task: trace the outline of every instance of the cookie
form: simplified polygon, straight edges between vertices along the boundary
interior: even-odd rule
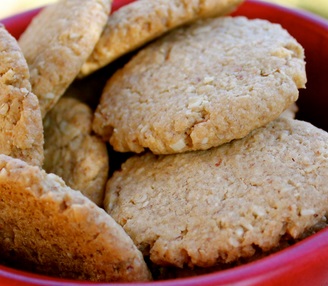
[[[324,217],[323,220],[318,223],[302,234],[302,237],[298,239],[292,239],[288,237],[282,237],[277,247],[274,248],[267,252],[265,252],[258,250],[252,257],[244,258],[238,260],[232,263],[223,263],[210,267],[196,267],[190,268],[186,267],[182,268],[174,267],[167,267],[163,266],[151,265],[150,266],[154,280],[163,280],[184,278],[188,277],[192,277],[216,272],[229,269],[262,259],[272,254],[285,249],[294,245],[307,237],[315,234],[323,229],[328,227],[328,223],[326,217]]]
[[[9,155],[25,161],[32,165],[41,166],[43,161],[43,131],[41,115],[37,97],[31,91],[31,86],[29,80],[29,72],[27,64],[17,42],[1,24],[0,26],[0,118],[0,154]]]
[[[59,277],[97,281],[146,281],[151,279],[148,269],[141,254],[137,249],[130,238],[118,224],[102,209],[98,207],[79,192],[67,187],[62,179],[53,174],[47,174],[37,167],[33,167],[18,159],[14,159],[5,155],[0,155],[0,251],[2,259],[23,263],[28,267],[33,266],[37,272],[49,275],[55,275]]]
[[[110,142],[116,151],[125,152],[130,151],[139,153],[147,149],[157,154],[169,154],[195,150],[205,150],[245,136],[254,129],[264,125],[276,118],[298,98],[298,88],[304,87],[306,80],[304,56],[303,48],[279,25],[270,23],[264,20],[249,20],[243,17],[219,17],[200,21],[189,26],[177,29],[141,50],[134,58],[112,76],[106,85],[95,114],[93,125],[95,132]]]
[[[52,108],[68,87],[77,75],[83,64],[91,53],[106,23],[110,9],[110,0],[61,0],[48,6],[39,13],[21,36],[19,42],[30,69],[32,90],[38,97],[41,109],[42,117]]]
[[[257,249],[265,252],[277,247],[281,238],[285,235],[296,240],[309,228],[321,221],[328,212],[327,202],[328,190],[326,179],[328,175],[328,133],[306,122],[283,118],[279,118],[264,127],[258,128],[244,138],[209,150],[170,155],[155,155],[150,152],[130,158],[122,166],[122,170],[115,173],[108,183],[105,199],[105,209],[127,232],[140,250],[156,264],[161,265],[210,267],[219,263],[231,263],[239,259],[253,256]]]
[[[93,116],[93,112],[90,107],[76,99],[68,97],[62,97],[57,103],[52,110],[48,112],[44,120],[44,133],[45,139],[44,150],[45,158],[43,167],[46,172],[56,174],[62,178],[71,189],[79,190],[87,197],[98,205],[102,205],[105,187],[108,176],[109,166],[107,149],[106,145],[102,140],[91,133],[91,125]]]
[[[198,19],[227,14],[236,8],[244,0],[207,0],[203,1],[187,0],[139,0],[124,6],[110,16],[101,37],[92,53],[86,62],[82,67],[80,76],[85,76],[110,63],[119,57],[140,47],[150,41],[160,36],[176,27],[189,23]]]

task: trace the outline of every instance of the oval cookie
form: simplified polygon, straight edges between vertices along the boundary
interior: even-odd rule
[[[203,1],[193,0],[139,0],[124,6],[110,16],[103,32],[94,50],[86,62],[82,67],[80,75],[85,76],[110,63],[119,57],[142,46],[146,43],[156,38],[178,26],[203,18],[211,17],[226,14],[235,9],[244,0],[207,0]]]
[[[251,257],[257,250],[268,251],[278,246],[282,236],[294,238],[298,238],[308,229],[322,220],[328,210],[327,204],[328,188],[326,181],[328,174],[328,133],[305,122],[284,118],[280,118],[252,132],[246,137],[209,150],[162,156],[150,154],[135,156],[122,165],[122,170],[115,173],[108,183],[104,207],[132,238],[139,249],[155,263],[160,265],[191,266],[209,267],[218,263],[229,263],[244,257]]]
[[[177,153],[194,150],[205,150],[245,136],[251,131],[275,119],[298,98],[298,88],[304,87],[306,80],[304,56],[303,48],[280,26],[263,20],[249,20],[243,17],[221,17],[200,21],[190,26],[177,29],[143,49],[126,65],[112,76],[106,86],[95,114],[94,131],[110,142],[116,151],[126,152],[131,151],[139,153],[148,148],[153,152],[159,154]]]
[[[33,267],[35,271],[45,274],[60,277],[97,281],[146,281],[151,279],[149,272],[142,255],[122,228],[102,209],[98,207],[79,192],[73,190],[66,186],[63,180],[54,174],[48,174],[36,167],[32,167],[22,161],[0,154],[0,250],[1,258],[22,264],[29,268]]]
[[[30,69],[32,90],[38,97],[40,102],[42,117],[51,109],[76,77],[80,70],[83,64],[91,53],[106,23],[110,9],[111,0],[61,0],[48,6],[39,13],[21,36],[19,42]]]
[[[87,197],[98,205],[102,205],[105,187],[108,176],[109,164],[106,144],[99,138],[91,134],[91,126],[93,115],[93,111],[85,104],[76,99],[67,97],[62,97],[57,103],[52,110],[49,111],[44,120],[44,134],[45,138],[44,151],[45,156],[43,168],[46,172],[56,174],[62,178],[68,186],[76,190],[80,190]]]
[[[41,115],[37,97],[31,91],[31,86],[29,80],[30,75],[26,61],[17,42],[7,31],[1,24],[0,26],[0,118],[0,153],[21,159],[32,165],[41,166],[43,162],[43,128]]]

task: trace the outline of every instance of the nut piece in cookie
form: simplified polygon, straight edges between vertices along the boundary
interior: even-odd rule
[[[292,103],[280,116],[283,116],[288,118],[295,119],[296,117],[296,115],[298,111],[298,107],[296,103],[297,102]]]
[[[85,61],[91,53],[106,23],[110,9],[111,0],[60,0],[57,2],[48,6],[39,13],[21,36],[19,42],[30,69],[32,90],[38,97],[40,102],[42,117],[52,108],[65,91],[70,84],[76,77]]]
[[[249,20],[243,17],[219,17],[212,19],[201,20],[189,26],[179,28],[144,48],[121,69],[114,74],[107,83],[96,111],[93,126],[95,132],[110,142],[116,151],[124,152],[131,151],[139,153],[148,148],[155,154],[169,154],[195,150],[205,150],[245,136],[254,129],[264,125],[276,118],[298,98],[298,88],[304,87],[306,81],[304,52],[300,44],[279,25],[263,20]]]
[[[101,139],[91,134],[91,126],[93,115],[93,111],[85,104],[76,99],[67,97],[62,97],[50,112],[49,111],[44,119],[44,131],[45,141],[44,148],[45,158],[43,167],[46,172],[55,174],[63,178],[67,185],[76,190],[80,190],[87,197],[98,205],[102,205],[105,187],[106,182],[108,178],[108,155],[106,145]]]
[[[31,92],[31,88],[29,80],[29,72],[27,64],[17,42],[1,24],[0,26],[0,153],[21,159],[32,165],[41,166],[43,162],[43,130],[40,109],[37,97]]]
[[[33,167],[18,159],[14,159],[5,155],[0,155],[0,250],[1,258],[24,265],[40,273],[68,278],[96,281],[146,281],[151,279],[149,272],[142,255],[135,246],[130,238],[118,224],[104,211],[80,193],[67,187],[62,179],[53,174],[47,174],[37,167]]]
[[[227,14],[236,8],[244,0],[207,0],[203,1],[195,0],[139,0],[124,6],[110,16],[103,32],[90,57],[82,67],[80,75],[85,76],[106,65],[123,55],[138,48],[174,28],[199,19]]]
[[[277,247],[283,235],[296,240],[311,227],[320,222],[327,214],[328,209],[327,204],[328,188],[326,180],[328,176],[328,133],[306,122],[284,118],[280,118],[263,127],[258,128],[242,139],[208,150],[161,156],[151,154],[136,155],[125,162],[120,172],[116,172],[107,185],[105,208],[133,239],[138,248],[156,264],[162,265],[210,267],[219,263],[230,263],[239,259],[253,256],[257,249],[265,252]]]

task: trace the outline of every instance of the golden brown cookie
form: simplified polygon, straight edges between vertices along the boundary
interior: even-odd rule
[[[41,166],[43,161],[43,131],[41,115],[37,97],[31,92],[31,88],[29,80],[29,72],[27,64],[17,42],[1,24],[0,27],[0,154],[4,154],[21,159],[33,165]]]
[[[214,266],[210,267],[198,267],[188,268],[186,265],[184,268],[159,266],[153,264],[149,265],[153,275],[154,280],[163,280],[184,278],[197,276],[216,272],[232,268],[250,263],[269,256],[274,253],[276,253],[294,245],[304,239],[328,227],[327,217],[323,217],[322,221],[321,221],[306,231],[300,238],[296,239],[291,238],[287,236],[281,238],[281,240],[277,246],[269,251],[265,252],[258,250],[256,252],[253,256],[246,258],[242,258],[232,263],[220,263]]]
[[[218,263],[230,263],[239,259],[253,256],[257,249],[265,252],[277,247],[283,236],[297,239],[311,227],[321,221],[328,213],[327,199],[328,191],[326,180],[328,173],[328,133],[306,122],[283,118],[279,118],[266,126],[256,129],[244,138],[209,150],[162,156],[155,155],[148,153],[130,158],[122,166],[122,170],[115,173],[108,183],[104,207],[125,230],[144,254],[150,256],[150,260],[159,265],[190,266],[210,267]]]
[[[64,92],[80,71],[81,67],[92,51],[106,23],[110,9],[111,0],[61,0],[48,6],[39,13],[21,36],[19,42],[30,69],[32,90],[38,97],[40,102],[42,117],[52,108]]]
[[[142,255],[137,249],[129,237],[119,225],[102,209],[98,207],[79,192],[73,190],[66,186],[63,180],[54,174],[48,174],[36,167],[33,167],[18,159],[14,159],[4,155],[0,155],[0,251],[2,259],[24,263],[29,267],[33,266],[40,273],[61,277],[97,281],[146,281],[151,279],[149,272]]]
[[[207,0],[203,1],[193,0],[139,0],[124,6],[110,16],[100,39],[90,57],[82,67],[80,75],[85,76],[106,65],[123,55],[140,47],[146,43],[162,35],[168,31],[174,28],[201,18],[205,18],[227,14],[236,8],[244,0]]]
[[[61,177],[66,183],[70,187],[76,190],[80,190],[83,194],[98,205],[102,205],[105,187],[108,176],[109,165],[106,144],[99,138],[91,134],[91,125],[93,116],[93,112],[90,107],[76,99],[67,97],[62,97],[57,103],[52,110],[49,111],[44,119],[44,133],[45,139],[44,150],[45,158],[43,167],[46,172],[55,174]]]
[[[298,98],[298,88],[304,87],[306,79],[303,47],[279,25],[263,20],[249,20],[243,17],[219,17],[200,21],[189,26],[177,29],[144,48],[121,69],[114,74],[107,83],[96,111],[93,126],[95,132],[110,142],[116,151],[124,152],[131,151],[139,153],[148,148],[153,152],[159,154],[177,153],[194,150],[204,150],[243,137],[256,128],[264,125],[276,118]]]

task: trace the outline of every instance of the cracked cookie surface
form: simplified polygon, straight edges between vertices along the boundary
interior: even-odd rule
[[[59,277],[97,281],[146,281],[151,279],[149,272],[142,255],[125,232],[104,210],[98,207],[79,192],[67,187],[62,179],[53,174],[47,174],[37,167],[33,167],[18,159],[14,159],[5,155],[0,155],[0,253],[2,259],[12,260],[23,265],[25,270],[31,268],[36,272]]]
[[[306,80],[304,56],[303,48],[281,26],[262,20],[249,20],[243,17],[220,17],[199,21],[189,26],[176,29],[143,49],[120,70],[115,73],[107,83],[96,111],[93,126],[95,132],[110,142],[116,151],[126,152],[131,151],[139,153],[148,148],[153,152],[159,154],[179,153],[194,150],[204,150],[243,137],[256,128],[264,125],[276,118],[298,98],[298,88],[304,87]]]
[[[38,97],[40,103],[42,118],[51,109],[76,77],[84,63],[91,53],[106,23],[110,9],[111,0],[61,0],[44,8],[37,16],[33,18],[32,22],[23,33],[20,38],[19,42],[30,69],[32,90]]]
[[[162,265],[211,267],[217,263],[229,263],[241,258],[253,256],[256,250],[268,251],[277,246],[283,236],[296,239],[302,237],[303,233],[326,217],[328,212],[327,202],[328,188],[326,182],[328,174],[328,133],[306,122],[283,118],[279,118],[266,126],[256,129],[244,138],[209,150],[170,155],[155,155],[150,152],[129,158],[108,182],[105,200],[105,208],[111,215],[126,231],[134,241],[138,248],[156,264]]]
[[[49,111],[44,120],[44,134],[45,138],[44,151],[45,158],[43,167],[46,172],[55,174],[63,178],[67,185],[76,190],[79,190],[86,196],[98,205],[102,205],[105,187],[108,176],[109,166],[108,155],[106,145],[101,139],[92,134],[91,124],[93,116],[93,112],[90,107],[76,99],[68,97],[62,97],[57,103],[52,110]]]
[[[198,0],[139,0],[124,6],[110,16],[103,32],[91,55],[81,69],[81,76],[85,76],[106,65],[123,55],[138,48],[174,28],[201,18],[205,18],[227,14],[236,8],[244,0],[206,0],[202,1]]]
[[[43,129],[40,109],[37,97],[31,91],[31,86],[29,80],[30,75],[26,61],[17,42],[1,24],[0,29],[0,121],[0,153],[24,160],[32,165],[41,166],[43,162]]]

